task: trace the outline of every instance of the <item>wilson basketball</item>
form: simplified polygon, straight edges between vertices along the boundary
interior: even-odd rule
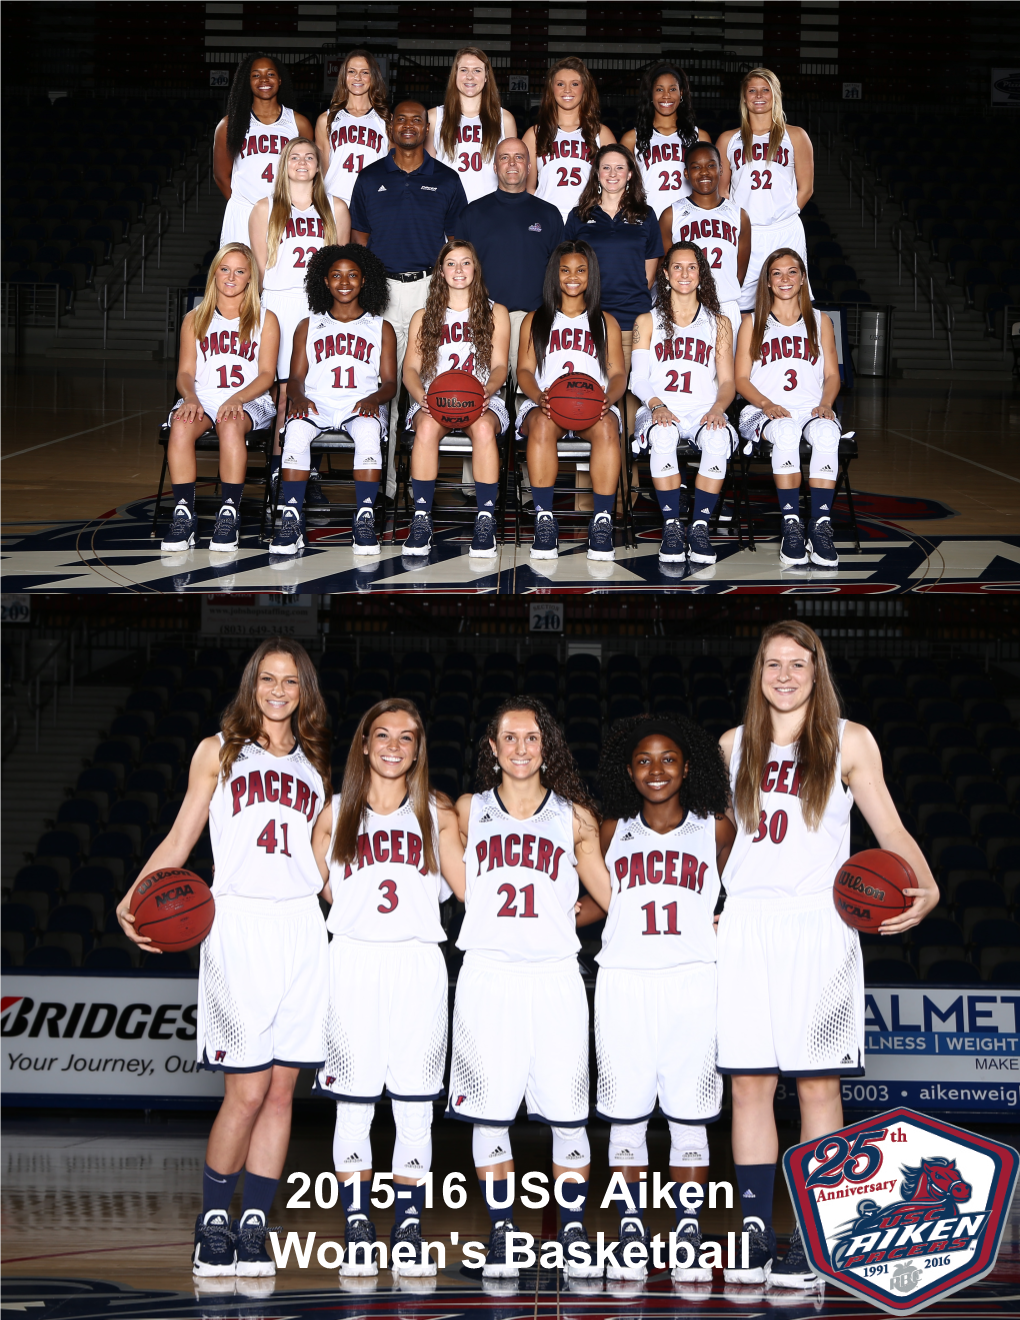
[[[471,424],[481,416],[485,408],[485,394],[481,382],[470,372],[453,369],[437,375],[427,390],[427,400],[430,413],[442,426],[454,429],[460,429]]]
[[[852,855],[839,871],[834,882],[833,896],[836,910],[846,924],[860,931],[876,933],[883,921],[901,915],[914,901],[902,893],[904,889],[919,887],[916,876],[910,865],[900,855],[881,849],[870,849]]]
[[[215,903],[210,889],[198,875],[185,869],[166,869],[153,872],[143,879],[132,897],[131,908],[137,933],[151,939],[154,946],[164,952],[183,951],[198,945],[206,936],[214,923]]]
[[[552,417],[557,425],[576,432],[582,432],[599,421],[606,395],[603,387],[594,379],[584,374],[571,372],[557,378],[546,391]]]

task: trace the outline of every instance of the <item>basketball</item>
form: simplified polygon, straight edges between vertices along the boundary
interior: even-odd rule
[[[897,854],[881,849],[870,849],[852,855],[839,871],[835,879],[833,893],[835,907],[843,921],[854,929],[872,933],[878,932],[883,921],[901,914],[911,905],[912,899],[905,897],[902,890],[918,887],[916,875],[908,863]]]
[[[431,415],[444,427],[460,429],[471,424],[479,418],[485,409],[485,396],[482,384],[473,374],[460,370],[452,369],[439,374],[428,387],[427,400]]]
[[[150,938],[155,948],[165,952],[185,951],[201,943],[211,929],[215,913],[215,904],[211,891],[204,881],[193,872],[182,869],[166,869],[152,872],[141,881],[132,898],[131,909],[137,934]]]
[[[547,393],[551,415],[556,424],[572,431],[581,432],[592,426],[600,419],[605,398],[605,391],[596,380],[584,374],[570,372],[559,377],[550,386]]]

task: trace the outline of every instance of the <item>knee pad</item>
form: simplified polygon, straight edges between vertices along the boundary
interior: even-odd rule
[[[825,480],[835,480],[837,475],[838,461],[838,448],[841,431],[838,423],[827,418],[815,417],[810,419],[803,429],[804,437],[811,446],[811,455],[808,476]]]
[[[772,444],[772,470],[775,475],[786,475],[800,472],[800,456],[799,447],[801,435],[801,428],[793,418],[777,418],[768,421],[761,429],[761,435]]]
[[[568,1169],[580,1168],[590,1163],[590,1147],[586,1129],[582,1126],[572,1128],[554,1127],[552,1129],[553,1146],[552,1153],[553,1163]]]
[[[671,1167],[696,1166],[707,1166],[709,1162],[709,1150],[706,1127],[704,1125],[690,1126],[669,1120],[669,1127],[671,1144],[669,1161]]]
[[[355,443],[353,465],[355,469],[380,469],[382,463],[381,448],[382,422],[377,418],[359,415],[348,420],[343,428]]]
[[[508,1127],[501,1128],[474,1124],[472,1136],[472,1156],[475,1167],[485,1167],[513,1159]]]
[[[371,1125],[374,1114],[374,1104],[369,1104],[338,1101],[336,1107],[337,1111],[333,1145],[334,1169],[339,1173],[368,1170],[373,1167],[370,1134]]]
[[[677,451],[680,435],[678,427],[672,424],[653,424],[648,431],[649,456],[651,476],[655,478],[675,475],[678,471]]]
[[[608,1158],[610,1168],[631,1166],[639,1168],[648,1167],[647,1120],[640,1123],[631,1125],[611,1124]]]
[[[284,432],[282,454],[282,467],[301,471],[310,469],[310,444],[320,431],[318,427],[306,418],[289,419]]]
[[[396,1133],[391,1170],[394,1174],[409,1177],[422,1176],[431,1168],[432,1152],[431,1127],[432,1123],[432,1102],[412,1102],[393,1099],[392,1107]]]
[[[733,427],[728,424],[725,428],[700,427],[695,438],[695,443],[701,451],[701,457],[698,474],[712,480],[721,480],[725,475],[726,467],[738,444],[738,436]]]

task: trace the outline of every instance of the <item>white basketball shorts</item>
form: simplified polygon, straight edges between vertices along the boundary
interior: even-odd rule
[[[448,978],[445,961],[438,945],[417,940],[384,943],[334,936],[329,949],[330,988],[325,1065],[318,1070],[313,1086],[314,1093],[337,1100],[372,1103],[380,1099],[385,1087],[391,1098],[407,1101],[427,1101],[442,1097],[448,1034]]]
[[[220,248],[233,241],[250,247],[249,222],[254,203],[234,191],[226,203],[221,226]]]
[[[310,315],[304,288],[293,290],[281,290],[265,289],[262,294],[262,304],[264,309],[273,311],[278,320],[280,329],[277,375],[281,381],[289,378],[294,335],[299,323]]]
[[[752,225],[751,251],[747,270],[740,290],[739,305],[742,310],[753,312],[759,275],[763,264],[771,253],[783,247],[791,248],[801,256],[806,270],[808,265],[805,234],[802,221],[799,214],[772,225]]]
[[[497,434],[502,435],[509,427],[509,414],[505,403],[497,392],[488,400],[485,410],[492,412],[497,421]],[[405,429],[413,431],[413,420],[422,407],[419,403],[412,401],[407,412],[405,424]]]
[[[211,931],[202,944],[198,993],[197,1053],[199,1061],[207,1068],[227,1072],[255,1072],[277,1064],[290,1067],[319,1067],[324,1060],[329,968],[326,928],[316,896],[310,896],[283,902],[225,896],[216,898],[216,915]]]
[[[611,968],[599,969],[595,992],[595,1033],[598,1064],[597,1115],[610,1122],[625,1124],[642,1122],[653,1114],[657,1103],[668,1120],[691,1125],[714,1122],[720,1115],[723,1081],[716,1068],[716,966],[711,963],[691,963],[675,968],[645,971]]]
[[[734,1074],[784,1074],[788,1076],[858,1076],[864,1073],[864,989],[862,957],[857,932],[844,924],[834,909],[830,892],[809,897],[756,902],[729,896],[718,925],[718,1065],[720,1072]]]
[[[586,1125],[589,1113],[589,1080],[588,1059],[589,1019],[587,998],[576,957],[541,963],[500,961],[469,952],[465,957],[456,990],[448,1115],[467,1121],[503,1127],[514,1123],[521,1100],[525,1098],[530,1119],[559,1127]]]
[[[528,414],[540,405],[529,399],[525,398],[518,409],[516,421],[516,428],[518,439],[526,440],[522,428],[523,423]],[[607,415],[611,414],[615,417],[618,427],[622,431],[623,427],[621,413],[619,407],[614,404],[608,410]],[[567,434],[580,434],[574,432],[570,432]]]
[[[276,406],[268,393],[242,404],[243,411],[252,419],[252,430],[264,429],[276,416]],[[206,415],[207,424],[204,429],[208,430],[215,426],[215,418],[221,404],[212,399],[206,401],[199,398]],[[183,399],[178,398],[167,417],[168,424],[172,424],[176,412],[183,404]],[[224,395],[223,402],[229,397],[229,393]],[[196,432],[196,437],[200,432]]]

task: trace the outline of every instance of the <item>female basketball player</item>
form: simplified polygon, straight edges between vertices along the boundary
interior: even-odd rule
[[[366,50],[357,49],[348,53],[341,65],[330,105],[316,120],[315,142],[324,166],[324,185],[327,196],[340,198],[349,205],[354,185],[361,170],[387,154],[389,149],[388,126],[390,115],[387,100],[386,82],[374,56]]]
[[[269,552],[292,555],[303,549],[302,510],[311,461],[310,446],[321,430],[343,429],[354,443],[355,508],[352,531],[355,556],[380,554],[373,518],[382,465],[382,441],[387,425],[387,404],[397,394],[396,339],[392,326],[381,318],[389,295],[385,271],[379,259],[358,243],[320,248],[308,264],[305,285],[310,314],[295,330],[287,425],[284,434],[280,493],[281,521]]]
[[[314,666],[301,645],[281,636],[262,643],[247,662],[236,697],[221,715],[221,734],[201,740],[192,760],[188,790],[171,830],[140,871],[140,878],[163,868],[182,868],[208,822],[213,847],[216,913],[212,928],[202,945],[198,995],[197,1057],[204,1068],[224,1073],[224,1099],[209,1135],[203,1178],[203,1209],[196,1223],[193,1265],[195,1275],[270,1276],[276,1271],[265,1247],[265,1225],[289,1145],[293,1093],[299,1070],[323,1064],[329,980],[327,938],[318,903],[322,880],[312,848],[312,830],[330,792],[329,721]],[[116,908],[121,927],[135,943],[148,948],[149,940],[135,933],[130,904],[138,880]],[[241,1169],[246,1170],[240,1221],[229,1221],[230,1203]]]
[[[730,322],[721,313],[713,279],[704,251],[691,241],[672,244],[657,275],[655,309],[635,321],[631,390],[644,402],[635,421],[634,452],[649,450],[650,471],[664,521],[659,557],[666,562],[682,562],[687,555],[696,564],[713,564],[717,557],[707,530],[721,491],[728,462],[739,441],[724,412],[735,396]],[[701,451],[691,526],[686,540],[679,514],[683,487],[676,451],[681,438],[693,442]]]
[[[462,796],[456,803],[461,835],[466,839],[466,913],[457,945],[466,954],[456,989],[448,1114],[473,1124],[473,1158],[493,1225],[483,1275],[516,1277],[519,1269],[506,1258],[506,1233],[513,1231],[513,1162],[508,1131],[525,1097],[531,1119],[552,1127],[554,1179],[562,1181],[562,1196],[559,1263],[568,1277],[598,1277],[604,1270],[594,1264],[583,1220],[590,1170],[590,1151],[585,1127],[588,1115],[588,1009],[576,955],[575,911],[580,880],[603,909],[609,907],[609,878],[598,845],[598,816],[559,729],[542,702],[523,696],[503,703],[478,743],[477,793]]]
[[[741,82],[740,109],[741,127],[724,131],[716,142],[722,159],[720,190],[750,216],[752,241],[751,252],[741,291],[740,308],[748,312],[754,309],[758,276],[766,256],[781,247],[794,248],[807,267],[806,242],[800,212],[813,194],[814,164],[812,143],[804,130],[786,123],[779,79],[769,69],[757,68],[747,73]]]
[[[577,202],[590,174],[592,160],[599,147],[617,140],[611,130],[600,122],[599,98],[595,83],[583,60],[569,56],[549,72],[538,113],[537,123],[525,132],[523,140],[530,157],[528,190],[556,206],[565,220]]]
[[[498,392],[506,380],[511,320],[506,308],[489,300],[476,250],[470,243],[453,239],[444,244],[432,275],[425,307],[413,314],[409,330],[409,346],[403,363],[403,381],[412,400],[406,423],[416,433],[411,461],[414,519],[402,552],[413,555],[427,555],[432,545],[432,507],[439,460],[439,443],[448,432],[429,411],[426,393],[431,380],[452,368],[470,372],[484,385],[487,410],[465,430],[472,443],[472,463],[478,511],[470,553],[483,558],[496,556],[495,514],[498,497],[499,461],[497,437],[509,427],[509,414]]]
[[[329,913],[331,985],[325,1063],[317,1075],[315,1091],[336,1100],[334,1159],[346,1221],[346,1252],[340,1275],[375,1275],[379,1269],[370,1249],[376,1234],[367,1214],[373,1164],[370,1133],[375,1106],[385,1087],[391,1098],[397,1138],[391,1163],[397,1197],[390,1256],[395,1274],[436,1275],[436,1264],[424,1253],[420,1225],[432,1155],[432,1101],[442,1096],[447,1042],[447,968],[438,946],[446,939],[438,907],[451,892],[464,899],[463,845],[453,807],[443,795],[430,791],[424,726],[414,704],[396,697],[377,703],[365,714],[353,736],[341,790],[316,824],[312,846],[326,885]],[[411,1259],[400,1263],[395,1253],[399,1243],[411,1246]],[[363,1243],[361,1261],[354,1259],[354,1244]],[[353,1173],[361,1179],[358,1186],[344,1185]]]
[[[647,199],[658,217],[670,204],[690,192],[690,184],[684,173],[685,156],[696,141],[710,141],[706,131],[695,126],[691,92],[686,73],[679,67],[664,63],[654,65],[643,74],[635,118],[636,127],[626,132],[620,141],[635,155]]]
[[[234,77],[228,99],[227,115],[216,126],[213,148],[213,178],[227,202],[220,234],[220,246],[230,242],[249,243],[248,221],[252,207],[259,199],[273,196],[279,154],[289,140],[298,136],[312,137],[311,125],[306,117],[293,111],[295,96],[289,70],[269,56],[253,54],[241,62]]]
[[[612,514],[620,473],[620,414],[615,405],[627,388],[620,328],[614,317],[601,311],[599,265],[590,246],[584,241],[561,242],[547,264],[543,293],[543,306],[527,315],[522,324],[517,381],[526,398],[518,413],[518,435],[527,438],[527,459],[537,519],[531,553],[534,558],[557,558],[559,530],[553,511],[554,488],[558,467],[557,442],[566,432],[552,420],[546,391],[554,380],[572,371],[595,378],[606,392],[601,419],[578,435],[590,442],[594,513],[589,525],[587,558],[594,560],[614,559]]]
[[[466,46],[456,52],[451,67],[443,105],[429,109],[429,126],[426,148],[431,155],[458,172],[469,203],[496,190],[497,182],[494,166],[495,150],[500,141],[518,136],[513,115],[502,109],[495,77],[488,56],[476,46]]]
[[[752,671],[744,725],[725,733],[720,744],[729,769],[737,834],[725,873],[726,905],[718,926],[718,1067],[732,1077],[732,1146],[750,1251],[749,1269],[724,1271],[729,1282],[764,1282],[776,1251],[770,1216],[778,1144],[772,1104],[779,1073],[796,1078],[801,1117],[800,1141],[812,1141],[843,1126],[839,1078],[864,1073],[864,998],[862,961],[857,933],[841,921],[832,904],[833,881],[850,852],[850,813],[855,802],[882,848],[897,853],[914,869],[919,887],[905,891],[914,901],[902,916],[883,922],[882,934],[897,934],[916,925],[938,902],[939,892],[924,856],[902,824],[884,782],[881,755],[868,729],[842,719],[824,647],[813,629],[798,621],[783,621],[764,629]],[[796,1232],[786,1259],[771,1269],[771,1283],[798,1288],[815,1282]]]
[[[217,431],[222,502],[209,547],[211,551],[229,552],[237,549],[240,507],[247,465],[246,433],[269,424],[275,408],[267,392],[275,376],[280,329],[275,315],[260,308],[256,267],[251,251],[244,244],[229,243],[218,252],[210,267],[203,299],[182,321],[177,385],[181,395],[170,415],[171,427],[167,455],[174,500],[171,526],[160,547],[163,552],[187,550],[195,545],[196,439],[212,425]]]
[[[739,418],[740,434],[752,444],[764,439],[772,445],[772,466],[782,518],[780,562],[784,567],[813,563],[832,570],[839,565],[830,522],[841,432],[833,407],[841,385],[832,322],[823,314],[816,318],[812,307],[806,269],[799,252],[784,247],[769,255],[760,272],[754,316],[745,318],[739,333],[736,357],[736,386],[747,403]],[[800,443],[802,436],[811,447],[809,474],[811,517],[806,544],[798,512],[798,493],[801,482]]]
[[[599,774],[605,818],[599,832],[610,880],[611,900],[603,933],[595,998],[599,1117],[611,1122],[609,1160],[611,1172],[624,1174],[632,1205],[622,1205],[617,1266],[607,1265],[608,1278],[641,1279],[647,1275],[648,1238],[640,1205],[640,1177],[648,1172],[647,1126],[657,1101],[671,1132],[670,1170],[678,1238],[691,1246],[690,1265],[673,1269],[677,1282],[711,1282],[711,1269],[697,1264],[701,1246],[697,1215],[701,1201],[687,1193],[688,1207],[677,1193],[684,1183],[707,1184],[709,1157],[705,1124],[719,1118],[723,1084],[715,1068],[716,940],[713,915],[720,890],[719,876],[736,832],[727,814],[729,795],[725,768],[714,740],[683,715],[643,716],[617,721],[603,746]],[[581,900],[578,927],[599,919],[606,913],[587,895]],[[646,1260],[627,1266],[622,1254],[631,1241],[644,1244]]]

